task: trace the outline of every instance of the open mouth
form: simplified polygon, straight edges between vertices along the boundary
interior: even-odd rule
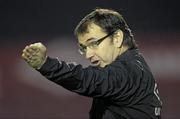
[[[91,62],[93,66],[98,66],[100,63],[100,61],[99,60]]]

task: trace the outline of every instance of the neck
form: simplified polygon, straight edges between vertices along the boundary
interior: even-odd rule
[[[119,53],[118,56],[119,56],[124,53],[124,52],[128,50],[128,47],[127,46],[123,46],[119,49]]]
[[[116,53],[114,54],[113,59],[114,60],[119,56],[124,53],[124,52],[128,50],[128,47],[127,46],[123,46],[119,48],[118,48]]]

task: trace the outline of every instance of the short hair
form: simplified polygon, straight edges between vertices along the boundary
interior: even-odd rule
[[[78,34],[82,34],[88,32],[88,27],[90,23],[93,23],[99,26],[108,34],[116,31],[120,29],[123,33],[124,38],[123,39],[123,44],[126,45],[131,49],[137,48],[137,45],[135,41],[132,33],[129,27],[124,19],[121,14],[113,10],[109,9],[96,8],[90,13],[85,16],[79,23],[76,27],[74,31],[75,36],[76,36],[77,38]]]

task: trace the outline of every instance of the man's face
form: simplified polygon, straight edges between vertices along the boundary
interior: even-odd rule
[[[97,25],[93,23],[91,23],[88,27],[88,32],[83,33],[78,35],[78,40],[79,44],[83,46],[86,49],[84,53],[85,57],[90,60],[91,63],[95,66],[105,67],[107,65],[111,63],[115,60],[118,55],[119,51],[119,49],[118,45],[116,45],[112,36],[114,35],[112,34],[111,36],[107,37],[103,40],[97,45],[97,41],[105,36],[107,36],[107,33],[102,30],[102,28]],[[95,45],[95,46],[92,45],[96,44]]]

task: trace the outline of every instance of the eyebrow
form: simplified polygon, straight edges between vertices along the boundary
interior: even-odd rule
[[[88,39],[87,38],[86,42],[95,41],[98,39],[93,37]]]

